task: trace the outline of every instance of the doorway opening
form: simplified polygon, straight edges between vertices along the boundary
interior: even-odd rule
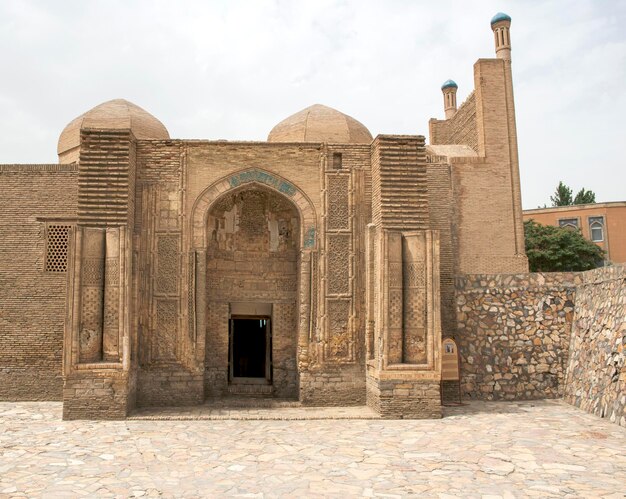
[[[269,316],[233,316],[230,321],[229,356],[229,377],[231,383],[244,382],[252,382],[271,383],[272,374],[271,343],[271,322]]]

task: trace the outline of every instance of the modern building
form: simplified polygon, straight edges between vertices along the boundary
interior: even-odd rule
[[[525,221],[531,219],[540,224],[571,228],[580,231],[585,238],[595,243],[605,251],[605,258],[608,263],[626,263],[626,202],[608,202],[602,203],[544,208],[524,210],[523,215]]]

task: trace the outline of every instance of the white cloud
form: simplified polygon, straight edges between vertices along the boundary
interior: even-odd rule
[[[513,60],[524,206],[530,208],[547,202],[558,181],[595,190],[600,201],[625,199],[623,161],[618,146],[624,140],[621,119],[626,110],[626,99],[621,87],[626,78],[626,8],[621,2],[565,1],[446,2],[439,5],[424,1],[324,0],[291,2],[286,0],[206,1],[42,1],[17,0],[0,3],[0,66],[4,77],[0,82],[0,162],[54,162],[57,135],[71,119],[101,102],[118,97],[126,98],[149,110],[165,124],[173,137],[190,138],[264,140],[274,123],[316,101],[340,109],[365,123],[373,133],[428,133],[428,118],[443,116],[440,83],[451,77],[459,83],[459,103],[473,90],[473,63],[480,57],[493,57],[493,41],[489,26],[490,17],[500,9],[512,15]]]

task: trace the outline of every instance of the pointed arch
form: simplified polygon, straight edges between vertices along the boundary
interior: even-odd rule
[[[283,196],[293,203],[298,210],[301,219],[300,238],[300,249],[310,250],[315,248],[317,236],[317,219],[314,206],[306,194],[293,183],[273,173],[257,168],[251,168],[238,171],[230,174],[217,181],[205,189],[198,197],[193,206],[191,217],[191,241],[193,249],[200,249],[206,247],[206,222],[208,214],[214,202],[228,192],[236,190],[243,186],[252,186],[256,185],[273,191]]]

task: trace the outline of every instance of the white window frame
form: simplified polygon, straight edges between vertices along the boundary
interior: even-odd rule
[[[589,237],[592,242],[604,242],[605,238],[605,225],[603,216],[595,216],[593,217],[588,217],[589,231]],[[593,234],[593,229],[599,228],[601,232],[601,239],[594,239]]]

